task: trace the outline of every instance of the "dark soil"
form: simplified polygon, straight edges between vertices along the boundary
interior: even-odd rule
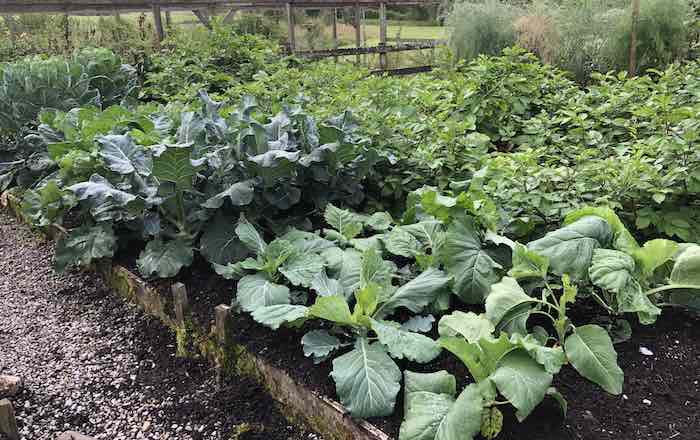
[[[22,440],[54,440],[59,432],[74,430],[103,439],[116,440],[120,439],[227,440],[231,438],[248,439],[320,439],[317,435],[288,424],[271,399],[256,383],[237,377],[225,378],[220,388],[216,385],[215,374],[203,360],[182,359],[175,356],[175,336],[158,321],[144,314],[111,293],[96,275],[77,271],[60,275],[54,273],[51,267],[53,244],[40,240],[26,228],[0,211],[0,374],[18,375],[24,379],[24,389],[16,396],[12,396]]]

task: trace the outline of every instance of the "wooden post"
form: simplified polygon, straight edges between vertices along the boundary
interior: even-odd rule
[[[172,26],[172,21],[171,12],[170,10],[166,10],[165,12],[165,16],[166,28],[170,29]]]
[[[290,53],[293,54],[295,51],[296,44],[295,43],[295,21],[293,13],[293,7],[291,3],[286,3],[286,7],[288,30],[288,44]]]
[[[177,325],[184,328],[185,326],[185,318],[189,313],[189,303],[188,299],[187,290],[184,284],[178,282],[173,285],[171,289],[173,296],[174,309],[176,320]]]
[[[226,353],[225,348],[228,344],[228,335],[230,328],[231,307],[223,304],[215,307],[215,328],[216,336],[219,347],[216,363],[216,368],[217,376],[216,378],[217,388],[220,389],[222,380],[222,371],[224,366]]]
[[[156,41],[159,47],[165,36],[163,25],[162,23],[161,10],[160,6],[157,4],[152,4],[152,13],[153,15],[156,34]]]
[[[223,20],[224,25],[225,24],[231,24],[235,18],[236,14],[237,14],[238,10],[237,8],[231,8],[226,15]]]
[[[635,76],[637,72],[637,32],[640,10],[640,0],[632,0],[632,23],[630,41],[629,66],[628,73],[629,77]]]
[[[337,27],[337,8],[333,8],[331,9],[332,17],[332,21],[331,19],[332,27],[333,48],[337,50],[339,47]],[[338,61],[338,57],[336,55],[333,59],[337,62]]]
[[[212,27],[209,18],[205,10],[192,10],[193,13],[206,28],[211,31]]]
[[[8,399],[2,399],[0,402],[0,432],[6,435],[9,440],[19,440],[19,434],[17,426],[13,407],[11,403]]]
[[[355,33],[356,47],[362,47],[361,28],[361,9],[359,3],[355,3],[354,12],[355,29]],[[356,56],[356,63],[360,65],[361,57],[358,53]]]
[[[380,3],[379,14],[379,46],[382,48],[386,46],[387,40],[387,26],[386,7],[386,3]],[[380,69],[385,70],[389,67],[388,66],[387,53],[384,51],[380,51],[379,57],[380,59]]]

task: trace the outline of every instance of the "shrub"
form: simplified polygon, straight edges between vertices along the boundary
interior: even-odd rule
[[[235,28],[215,22],[211,33],[201,36],[187,32],[174,32],[164,43],[162,52],[152,57],[146,78],[143,97],[163,101],[172,99],[187,101],[194,99],[198,91],[203,90],[215,95],[235,84],[250,81],[257,72],[275,70],[278,66],[278,49],[276,43],[257,35],[236,33]]]
[[[497,0],[482,0],[478,1],[465,1],[455,4],[447,20],[447,25],[452,28],[450,39],[450,45],[458,59],[470,60],[481,54],[496,55],[504,48],[513,45],[516,41],[516,31],[513,23],[517,15],[517,9]]]
[[[643,71],[649,68],[663,68],[685,56],[688,50],[689,23],[691,16],[691,8],[686,0],[641,0],[640,13],[637,30],[637,66],[639,71]],[[613,62],[612,68],[623,70],[628,67],[632,26],[631,11],[628,9],[614,28],[610,44],[610,58]]]

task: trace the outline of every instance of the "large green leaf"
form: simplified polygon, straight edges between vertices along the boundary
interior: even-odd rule
[[[383,236],[382,240],[387,250],[392,254],[410,258],[422,252],[422,246],[416,238],[402,227],[396,227]]]
[[[438,323],[438,329],[440,336],[446,337],[455,336],[462,336],[469,342],[477,342],[484,337],[491,337],[495,330],[494,324],[484,315],[478,315],[472,312],[454,311],[452,314],[443,316]]]
[[[422,374],[405,371],[405,415],[400,429],[399,440],[471,440],[480,429],[483,400],[476,384],[469,385],[455,401],[455,378],[444,371],[430,374]]]
[[[700,246],[690,246],[681,253],[676,259],[670,278],[671,284],[700,286]]]
[[[607,332],[602,327],[595,325],[585,325],[576,329],[566,340],[564,345],[567,357],[574,368],[584,377],[599,385],[609,393],[617,395],[621,393],[624,376],[622,371],[617,364],[617,354],[614,349],[612,342]]]
[[[243,244],[256,255],[260,256],[264,255],[267,247],[267,244],[254,226],[243,217],[239,221],[235,229],[235,233]]]
[[[437,269],[431,268],[422,273],[412,280],[396,289],[378,308],[374,316],[380,318],[386,317],[399,307],[404,307],[413,312],[417,313],[435,300],[440,289],[446,286],[450,279],[445,273]]]
[[[595,249],[589,271],[590,280],[599,287],[617,292],[622,289],[634,279],[635,263],[632,257],[620,251],[605,249]]]
[[[381,254],[374,249],[367,249],[362,255],[360,278],[360,286],[364,287],[372,283],[374,283],[380,286],[387,286],[391,284],[394,270],[393,264],[387,261],[383,260]]]
[[[655,270],[660,267],[668,261],[671,260],[678,250],[678,244],[674,241],[662,239],[655,239],[647,242],[640,248],[635,250],[632,255],[642,270],[643,274],[647,277],[652,276]]]
[[[305,317],[307,313],[307,307],[300,305],[278,304],[257,308],[252,313],[252,317],[258,322],[276,331],[281,325],[296,321]]]
[[[230,200],[233,206],[244,206],[248,205],[253,201],[254,195],[254,179],[234,183],[226,189],[205,201],[202,205],[203,207],[211,209],[218,209],[222,207],[226,198]]]
[[[315,277],[324,270],[325,261],[319,254],[307,253],[305,254],[294,254],[288,258],[279,270],[293,285],[306,287],[310,287]]]
[[[480,239],[473,222],[466,220],[455,220],[449,226],[444,244],[441,249],[441,258],[448,273],[454,277],[453,291],[465,302],[475,304],[481,304],[487,295],[492,284],[498,281],[499,277],[498,271],[501,267],[482,247]]]
[[[588,206],[570,213],[565,217],[564,225],[568,225],[577,221],[587,216],[596,216],[602,218],[611,226],[613,234],[613,246],[618,250],[628,253],[632,253],[640,247],[635,239],[612,209],[605,207],[592,207]]]
[[[573,279],[586,280],[594,249],[607,246],[611,243],[613,234],[611,227],[603,218],[595,216],[586,216],[564,227],[549,233],[542,238],[529,243],[528,248],[543,256],[548,257],[550,262],[550,270],[557,275],[569,274]]]
[[[370,320],[372,328],[378,336],[379,342],[385,345],[392,357],[399,359],[405,358],[411,361],[422,363],[430,362],[440,354],[441,349],[434,340],[426,336],[420,334],[402,330],[399,325],[392,322]]]
[[[380,343],[370,344],[366,338],[358,338],[353,350],[333,360],[333,368],[331,375],[336,385],[336,390],[341,402],[350,412],[353,416],[362,418],[371,417],[387,416],[393,413],[397,394],[400,388],[401,372]]]
[[[244,311],[253,312],[257,309],[275,305],[285,305],[290,303],[290,292],[288,287],[271,282],[264,274],[246,275],[238,281],[236,297],[238,303]]]
[[[341,296],[345,296],[345,290],[341,283],[335,279],[329,278],[325,270],[321,270],[313,279],[311,285],[311,289],[315,291],[318,296],[330,296],[334,295]]]
[[[437,253],[444,242],[445,237],[445,233],[443,229],[443,223],[437,220],[427,220],[416,223],[402,226],[402,229],[408,232],[420,241],[424,248],[431,249],[433,253]]]
[[[354,325],[356,324],[353,318],[346,300],[344,297],[332,295],[330,296],[318,297],[313,305],[309,310],[309,315],[343,325]]]
[[[187,144],[181,145],[169,145],[163,148],[153,159],[153,175],[161,181],[173,182],[179,189],[191,189],[193,185],[193,180],[196,174],[196,168],[192,165],[191,160],[192,146]]]
[[[101,224],[91,227],[86,225],[75,229],[64,235],[60,238],[56,246],[54,264],[55,269],[60,272],[64,271],[67,267],[72,265],[83,266],[90,264],[93,261],[100,258],[112,257],[115,250],[117,240],[110,224]]]
[[[505,277],[498,283],[494,284],[491,288],[491,292],[487,298],[485,306],[487,318],[495,325],[498,330],[504,330],[510,333],[518,333],[523,335],[527,334],[526,324],[530,314],[532,306],[535,300],[524,292],[515,279],[509,277]]]
[[[161,278],[168,278],[177,275],[182,268],[191,265],[193,260],[193,248],[189,243],[178,239],[165,242],[159,239],[149,241],[146,247],[141,253],[137,261],[137,266],[141,274],[149,277],[155,275]]]
[[[512,254],[512,263],[513,267],[509,270],[508,275],[516,279],[538,278],[543,279],[546,277],[549,267],[549,258],[538,254],[537,252],[530,250],[522,244],[516,243],[515,247]]]
[[[100,147],[98,151],[106,166],[110,170],[120,174],[130,174],[136,172],[141,175],[149,175],[152,167],[151,159],[145,152],[141,146],[135,144],[129,135],[107,135],[96,139]]]
[[[523,350],[513,350],[502,358],[497,369],[490,378],[496,385],[500,393],[508,399],[517,410],[516,415],[519,421],[524,420],[544,398],[554,376],[549,373]]]
[[[346,210],[341,209],[329,203],[326,207],[324,214],[324,217],[327,223],[331,226],[346,239],[351,239],[359,235],[363,228],[361,221],[358,215]]]
[[[226,265],[240,261],[247,257],[249,253],[247,249],[236,234],[236,224],[228,217],[222,214],[218,214],[205,228],[205,231],[200,240],[200,253],[211,263],[222,265]]]
[[[327,330],[312,330],[305,334],[301,340],[305,357],[313,357],[315,363],[323,362],[332,352],[344,346],[336,336],[330,334]]]

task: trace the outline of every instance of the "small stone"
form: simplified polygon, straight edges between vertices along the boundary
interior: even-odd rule
[[[10,397],[14,396],[21,390],[22,386],[22,379],[17,376],[4,375],[0,375],[0,398],[5,397]]]
[[[640,346],[639,350],[640,354],[641,354],[645,356],[653,356],[654,354],[652,351],[645,347],[644,346]]]
[[[627,400],[629,399],[627,395],[625,394],[622,395],[623,400]]]
[[[142,426],[141,429],[142,432],[146,432],[150,429],[151,425],[151,422],[149,421],[145,421]]]
[[[651,405],[652,403],[651,401],[647,399],[643,399],[642,402],[643,404],[647,405]]]

